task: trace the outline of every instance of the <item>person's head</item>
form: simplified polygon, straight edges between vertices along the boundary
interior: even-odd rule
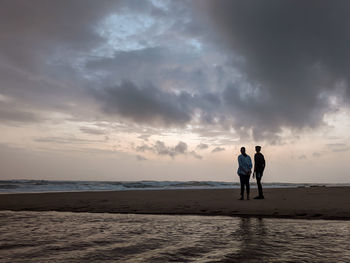
[[[255,149],[258,154],[261,150],[261,146],[256,146]]]
[[[246,155],[246,151],[245,147],[241,147],[240,151],[242,155]]]

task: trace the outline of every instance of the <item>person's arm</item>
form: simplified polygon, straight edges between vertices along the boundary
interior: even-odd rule
[[[262,163],[263,171],[264,171],[266,164],[265,159],[263,154],[262,157]]]
[[[248,155],[248,169],[251,170],[252,168],[252,162],[250,157]]]
[[[244,162],[245,162],[244,166],[242,166],[242,168],[244,171],[246,175],[250,175],[251,174],[252,164],[251,158],[248,156],[244,158]]]
[[[257,154],[255,154],[254,157],[254,172],[256,172],[256,166],[257,158]]]
[[[246,173],[247,172],[244,168],[243,160],[242,156],[239,156],[238,159],[239,168],[240,168]]]
[[[257,154],[254,154],[254,164],[253,175],[253,179],[255,179],[256,171],[257,156]]]

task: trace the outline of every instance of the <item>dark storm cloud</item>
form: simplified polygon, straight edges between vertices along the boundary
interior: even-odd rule
[[[0,18],[0,30],[2,34],[0,43],[2,60],[6,61],[27,69],[35,70],[35,67],[42,63],[41,59],[51,56],[50,52],[63,51],[66,49],[79,50],[80,52],[88,50],[102,40],[95,32],[94,28],[99,20],[117,9],[119,1],[107,0],[98,1],[88,0],[62,1],[48,0],[20,1],[22,0],[5,0],[1,1]]]
[[[157,47],[152,47],[150,48],[145,48],[140,50],[122,51],[118,51],[114,53],[113,57],[95,59],[87,62],[86,67],[91,73],[98,71],[102,71],[115,77],[116,71],[119,78],[129,79],[132,78],[137,80],[140,76],[144,78],[148,76],[141,73],[148,73],[155,69],[155,64],[160,64],[169,58],[169,51],[163,48]]]
[[[83,69],[84,63],[97,56],[95,50],[107,43],[106,38],[100,34],[99,28],[104,20],[113,14],[126,12],[131,15],[141,12],[147,12],[152,13],[155,8],[150,1],[100,0],[102,1],[86,0],[63,1],[49,0],[35,0],[31,1],[9,0],[1,1],[0,16],[0,94],[10,96],[14,101],[25,104],[26,109],[34,110],[55,111],[73,115],[79,120],[90,119],[91,113],[87,115],[85,111],[90,103],[88,96],[85,91],[89,86],[95,85],[94,80],[86,78],[87,74]]]
[[[120,83],[121,76],[135,83],[131,88],[124,88],[125,84],[118,85],[104,90],[105,96],[100,100],[106,113],[119,115],[137,122],[155,125],[183,125],[192,122],[197,110],[200,114],[195,115],[203,126],[220,124],[222,129],[233,127],[242,138],[267,139],[275,143],[280,142],[279,134],[284,127],[295,130],[307,127],[315,128],[322,124],[324,114],[334,110],[339,106],[331,103],[332,96],[340,96],[347,93],[350,63],[349,54],[350,39],[348,27],[350,20],[344,10],[348,10],[349,4],[341,1],[334,3],[322,1],[310,2],[282,1],[246,1],[211,1],[207,2],[212,24],[206,28],[213,34],[203,33],[203,25],[199,25],[198,21],[189,21],[189,32],[193,28],[216,45],[215,53],[220,49],[232,60],[223,65],[215,65],[215,70],[211,71],[206,68],[192,67],[191,71],[184,72],[183,67],[197,57],[184,53],[180,54],[163,47],[158,47],[128,52],[116,52],[113,57],[96,60],[87,64],[88,70],[103,70],[112,76],[119,76],[114,81]],[[173,87],[164,89],[161,79],[172,80],[177,79],[182,80],[186,79],[187,83],[175,82]],[[240,70],[242,76],[235,79],[228,78],[230,67]],[[216,78],[215,88],[210,92],[211,88],[204,83]],[[153,88],[141,88],[148,81],[154,84]],[[170,88],[182,91],[175,95]],[[191,81],[200,85],[196,89]],[[168,73],[164,68],[171,69]],[[204,17],[204,13],[199,14]]]
[[[212,126],[221,133],[233,130],[244,138],[267,139],[277,143],[282,128],[296,129],[320,126],[325,113],[336,109],[338,105],[330,103],[331,96],[343,96],[345,102],[349,97],[348,85],[350,70],[350,16],[350,3],[346,1],[252,1],[200,1],[174,1],[159,5],[150,1],[108,1],[80,0],[70,1],[36,0],[30,1],[6,0],[1,2],[0,17],[0,95],[11,97],[19,105],[26,105],[21,109],[0,112],[0,119],[23,121],[37,121],[32,112],[48,113],[52,111],[72,116],[76,121],[107,120],[129,121],[123,129],[131,129],[132,124],[150,127],[183,127],[189,124],[210,134]],[[108,25],[103,24],[110,15],[115,15]],[[93,133],[100,132],[85,129],[81,132]],[[124,45],[118,45],[122,38]],[[207,8],[195,8],[199,5]]]
[[[120,1],[104,0],[100,1],[84,0],[69,1],[41,0],[26,1],[10,0],[1,1],[0,16],[0,94],[11,97],[21,107],[27,110],[38,111],[56,111],[76,115],[83,108],[68,106],[74,104],[82,103],[85,94],[80,88],[88,85],[82,82],[82,77],[75,68],[73,61],[87,54],[104,41],[96,32],[95,26],[106,16],[119,9]],[[22,118],[17,115],[13,119]],[[30,116],[24,118],[30,119]]]
[[[307,127],[315,127],[322,123],[323,114],[331,109],[329,102],[329,95],[338,95],[342,92],[349,96],[350,60],[350,15],[350,1],[329,1],[325,0],[303,1],[286,0],[288,1],[271,0],[267,1],[251,0],[240,1],[224,0],[222,1],[207,1],[207,9],[215,30],[219,32],[215,41],[222,47],[226,47],[229,56],[239,58],[232,61],[232,66],[237,67],[246,77],[246,83],[239,82],[228,85],[224,93],[224,98],[234,117],[236,127],[251,127],[255,138],[272,135],[279,131],[281,127],[298,128]]]
[[[180,127],[192,122],[197,113],[198,121],[203,125],[216,123],[225,121],[224,113],[220,111],[222,100],[217,94],[206,92],[191,94],[185,91],[179,91],[165,90],[150,83],[140,86],[130,81],[122,81],[120,85],[104,88],[91,90],[90,93],[95,97],[103,112],[111,116],[117,115],[122,118],[130,120],[138,124],[152,125],[156,127],[167,126],[176,126]]]
[[[171,92],[166,92],[151,85],[141,88],[130,82],[124,82],[119,85],[94,92],[96,97],[102,104],[102,110],[108,114],[117,114],[136,122],[146,124],[162,124],[169,125],[173,124],[182,125],[190,121],[193,110],[193,106],[191,105],[192,97],[187,93],[182,92],[178,94]]]
[[[166,89],[174,89],[189,92],[193,92],[199,89],[205,91],[209,89],[209,82],[211,77],[208,73],[208,67],[200,63],[201,58],[199,54],[185,48],[182,49],[165,46],[153,46],[135,50],[119,51],[114,52],[113,56],[98,58],[88,61],[85,66],[86,73],[90,75],[100,75],[100,79],[104,86],[110,86],[125,80],[129,80],[138,85],[143,85],[148,82],[152,82],[153,85],[162,86],[166,86]]]
[[[89,119],[101,118],[100,112],[89,112],[90,104],[91,86],[100,91],[94,93],[103,114],[110,116],[116,114],[121,118],[155,127],[164,126],[182,126],[191,122],[196,110],[201,111],[201,122],[212,123],[217,114],[212,112],[213,104],[219,101],[218,96],[207,91],[203,85],[208,82],[206,78],[208,74],[198,64],[200,57],[187,42],[199,34],[193,34],[195,30],[188,19],[189,9],[183,3],[169,3],[165,8],[157,8],[149,1],[67,1],[35,0],[30,3],[15,0],[11,1],[3,1],[0,16],[1,39],[0,44],[0,95],[10,96],[15,102],[24,104],[28,110],[46,113],[54,111],[71,115],[77,122]],[[112,56],[96,55],[96,49],[103,47],[109,41],[98,33],[100,23],[111,14],[145,15],[142,19],[157,19],[152,29],[160,30],[163,23],[168,25],[168,30],[159,31],[157,46],[148,46],[133,35],[133,40],[138,43],[145,44],[145,48],[130,51],[114,50]],[[34,115],[20,111],[2,111],[3,119],[26,120],[34,121]],[[185,48],[179,48],[178,41],[186,44]],[[123,79],[132,80],[133,84],[127,81],[118,85]],[[193,91],[199,87],[203,89],[200,93]],[[83,132],[94,133],[83,128]],[[107,77],[100,78],[99,73]]]

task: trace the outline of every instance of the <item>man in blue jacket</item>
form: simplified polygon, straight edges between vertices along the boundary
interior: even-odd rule
[[[241,192],[241,198],[238,200],[244,200],[244,188],[246,188],[247,196],[247,200],[249,200],[250,187],[249,182],[251,173],[252,165],[251,159],[249,155],[246,154],[245,147],[241,147],[240,151],[241,153],[242,154],[238,156],[238,168],[237,173],[240,178]]]

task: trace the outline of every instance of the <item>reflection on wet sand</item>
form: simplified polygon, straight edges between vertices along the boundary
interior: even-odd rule
[[[275,262],[350,262],[350,249],[349,245],[350,227],[347,221],[307,220],[243,218],[196,216],[139,215],[55,212],[0,212],[0,262],[99,262],[103,261],[120,262]]]

